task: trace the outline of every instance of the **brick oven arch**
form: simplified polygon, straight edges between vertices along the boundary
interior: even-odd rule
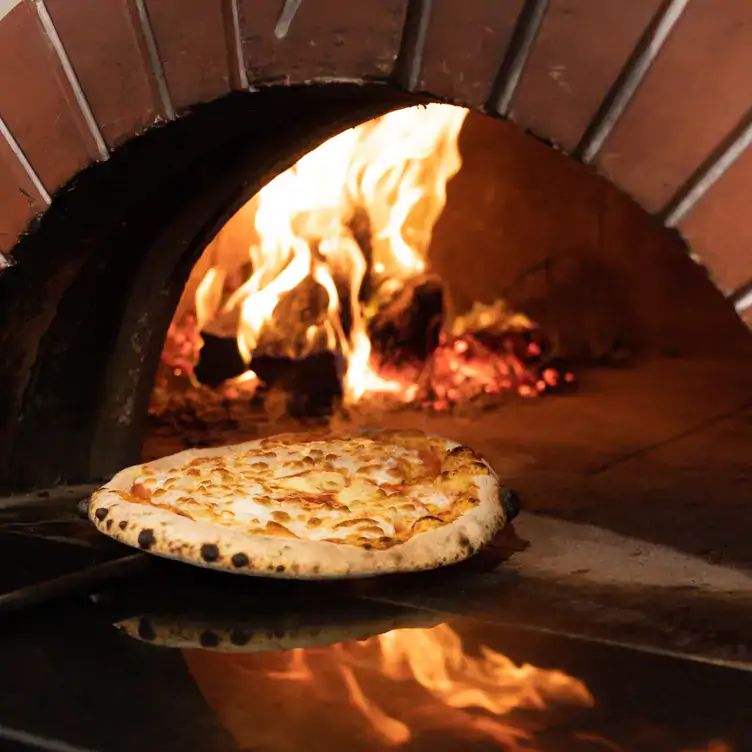
[[[746,196],[752,181],[752,157],[746,149],[752,137],[747,79],[752,53],[752,7],[740,0],[719,4],[703,0],[657,0],[584,2],[580,0],[466,0],[389,0],[354,3],[343,0],[196,0],[188,7],[180,0],[4,0],[0,5],[0,252],[9,263],[16,240],[68,182],[90,163],[108,160],[116,147],[158,123],[182,117],[194,105],[237,91],[315,82],[377,82],[508,118],[579,160],[594,167],[687,239],[694,258],[705,266],[717,285],[748,318],[752,291],[752,222],[748,219]]]
[[[719,6],[706,0],[605,0],[595,4],[580,0],[378,0],[193,0],[5,0],[0,9],[0,261],[10,267],[0,274],[0,334],[4,354],[17,364],[12,374],[3,373],[0,425],[13,427],[0,438],[0,487],[10,472],[25,485],[24,462],[34,465],[34,482],[54,482],[66,466],[71,480],[103,475],[132,452],[117,434],[117,421],[79,431],[80,441],[93,443],[94,453],[77,466],[66,446],[80,416],[103,409],[102,398],[122,415],[139,412],[123,392],[82,382],[80,399],[61,407],[27,402],[41,379],[53,384],[77,350],[58,351],[61,336],[52,325],[76,285],[77,314],[66,321],[92,322],[81,301],[109,295],[107,286],[88,294],[84,286],[101,284],[101,269],[115,288],[127,270],[109,262],[132,244],[152,248],[166,239],[185,253],[184,275],[200,249],[179,246],[210,235],[234,205],[283,167],[293,137],[302,152],[338,129],[406,104],[431,100],[446,101],[509,120],[605,176],[686,239],[693,255],[746,320],[752,323],[752,223],[744,198],[752,183],[752,125],[747,83],[752,41],[752,8],[740,0]],[[144,219],[116,232],[106,201],[142,201],[147,195],[156,210],[173,209],[174,220],[167,230]],[[102,193],[98,223],[76,201],[108,173],[118,178]],[[60,455],[43,480],[30,456],[40,451]],[[62,425],[49,429],[47,445],[39,447],[39,415],[58,415]],[[224,189],[198,190],[210,172],[225,175]],[[265,147],[273,132],[285,132],[286,153]],[[244,159],[228,156],[251,137]],[[140,341],[120,350],[139,360]],[[118,314],[139,309],[134,301],[123,300]],[[214,208],[192,211],[193,201],[209,201]],[[254,178],[238,178],[253,158]],[[142,288],[157,297],[162,289],[155,283]],[[140,273],[135,263],[126,274]]]

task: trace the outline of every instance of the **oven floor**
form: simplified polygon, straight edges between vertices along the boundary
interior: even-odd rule
[[[752,671],[572,637],[558,631],[555,614],[547,630],[511,625],[503,604],[514,610],[515,587],[498,580],[492,593],[486,585],[485,603],[463,596],[478,572],[454,571],[423,576],[427,597],[416,596],[416,578],[366,583],[301,583],[252,580],[159,563],[148,577],[107,588],[93,598],[67,601],[8,619],[1,625],[0,656],[0,749],[102,750],[106,752],[166,750],[291,752],[295,750],[375,750],[399,747],[408,750],[538,750],[545,752],[624,750],[647,752],[744,752],[752,741],[749,699],[752,695]],[[494,693],[500,712],[458,707],[441,688],[429,691],[407,670],[396,679],[383,675],[378,660],[384,644],[375,636],[358,645],[350,641],[388,630],[388,644],[402,645],[402,666],[438,658],[442,636],[454,634],[461,640],[465,661],[477,666],[490,649],[502,667],[490,680],[456,662],[449,664],[457,696],[471,697],[479,688]],[[519,688],[523,671],[504,672],[504,660],[560,673]],[[317,641],[321,646],[288,651],[300,639]],[[445,611],[425,607],[438,594],[443,593]],[[260,639],[268,649],[262,653],[247,650]],[[335,637],[346,642],[326,646]]]
[[[426,417],[422,427],[466,441],[484,453],[522,497],[525,512],[480,555],[461,565],[425,574],[326,584],[272,582],[208,573],[136,553],[97,534],[76,512],[76,503],[92,489],[72,489],[0,503],[0,749],[118,750],[371,750],[400,747],[409,750],[623,750],[629,752],[744,752],[752,747],[752,590],[749,503],[749,381],[739,370],[738,383],[712,393],[705,388],[717,378],[713,365],[663,362],[636,371],[590,374],[580,393],[531,404],[511,404],[502,411],[466,421]],[[386,632],[419,636],[403,659],[435,653],[431,640],[448,628],[461,637],[467,655],[478,657],[481,644],[519,664],[562,671],[583,682],[596,701],[593,709],[546,699],[545,708],[514,708],[502,713],[459,709],[444,695],[441,702],[412,676],[391,680],[370,665],[342,666],[342,653],[358,653],[358,646],[306,648],[306,652],[278,651],[297,644],[289,635],[317,636],[318,645]],[[34,608],[22,597],[38,584],[62,575],[64,588],[30,599],[44,602]],[[264,653],[236,652],[232,641],[267,641]],[[668,379],[672,388],[656,396],[655,385]],[[465,693],[477,697],[477,685],[467,679]]]
[[[511,399],[496,409],[464,415],[431,414],[423,410],[370,415],[353,413],[353,422],[396,428],[417,428],[468,444],[487,458],[507,484],[519,493],[524,509],[578,523],[586,522],[623,535],[670,547],[713,563],[722,563],[752,570],[752,515],[748,512],[752,496],[751,448],[752,442],[752,359],[720,359],[678,357],[644,360],[631,366],[585,370],[578,374],[578,387],[573,393],[545,396],[537,400]],[[144,460],[186,449],[186,440],[203,445],[233,443],[261,435],[301,429],[299,422],[256,422],[247,432],[231,427],[225,432],[146,437]]]

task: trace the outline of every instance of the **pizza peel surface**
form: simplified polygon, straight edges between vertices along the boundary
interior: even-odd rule
[[[348,436],[286,434],[231,446],[191,450],[123,470],[92,496],[88,515],[100,531],[124,543],[158,555],[206,567],[244,574],[306,579],[356,577],[433,568],[465,559],[481,548],[507,522],[497,476],[489,466],[469,448],[420,431],[366,431]]]

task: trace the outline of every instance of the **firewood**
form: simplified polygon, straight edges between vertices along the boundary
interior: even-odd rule
[[[199,360],[195,368],[195,375],[199,382],[208,386],[216,387],[228,379],[238,376],[246,371],[246,366],[238,350],[235,338],[225,338],[203,333],[202,337],[204,341],[200,354]]]
[[[335,405],[342,397],[341,375],[343,368],[340,357],[330,352],[319,352],[300,359],[260,355],[252,359],[251,367],[266,386],[271,389],[283,390],[288,395],[287,412],[292,418],[317,417],[331,414]]]
[[[368,331],[375,353],[383,360],[391,362],[402,360],[415,360],[426,361],[437,347],[445,313],[445,289],[438,278],[428,275],[422,275],[407,281],[378,311],[369,322]]]

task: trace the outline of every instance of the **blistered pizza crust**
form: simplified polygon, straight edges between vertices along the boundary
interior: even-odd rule
[[[286,435],[227,447],[192,450],[124,470],[92,496],[88,515],[101,531],[122,542],[165,557],[239,573],[289,578],[332,578],[364,576],[437,567],[464,559],[479,549],[506,523],[496,474],[469,448],[415,431],[373,431],[347,437]]]

